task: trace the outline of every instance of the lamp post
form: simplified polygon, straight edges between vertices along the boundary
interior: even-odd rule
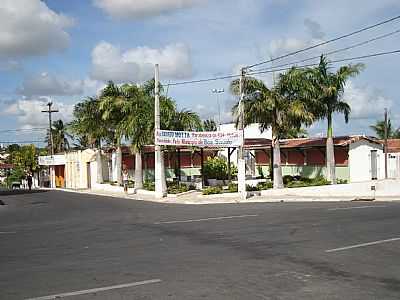
[[[217,104],[218,108],[219,124],[217,125],[221,125],[221,116],[220,107],[219,98],[219,94],[224,93],[224,89],[214,89],[213,88],[212,93],[216,94]]]

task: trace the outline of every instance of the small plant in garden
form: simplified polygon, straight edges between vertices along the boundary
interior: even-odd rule
[[[222,193],[222,188],[220,186],[216,186],[214,187],[209,187],[205,188],[202,192],[203,195],[220,194]]]
[[[262,179],[266,178],[265,177],[262,166],[257,166],[257,170],[260,178]]]
[[[344,179],[337,179],[337,184],[347,184],[348,182],[348,180]]]
[[[155,191],[155,183],[151,181],[145,181],[143,184],[143,188],[146,190],[151,191]]]
[[[168,183],[167,190],[168,193],[171,194],[176,194],[185,192],[189,191],[189,187],[184,184],[180,184],[176,182],[172,182],[174,183]]]
[[[257,185],[257,189],[261,191],[261,190],[265,190],[270,189],[273,187],[273,183],[270,181],[266,181],[268,182],[259,182]]]
[[[230,183],[228,186],[227,192],[228,191],[229,193],[233,193],[238,192],[238,185],[233,183]]]
[[[258,186],[246,185],[246,191],[259,191]]]

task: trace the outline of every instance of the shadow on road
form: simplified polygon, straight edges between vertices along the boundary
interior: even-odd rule
[[[14,195],[29,194],[40,193],[49,192],[46,190],[37,190],[35,189],[30,191],[27,189],[16,189],[12,190],[0,190],[0,196]]]

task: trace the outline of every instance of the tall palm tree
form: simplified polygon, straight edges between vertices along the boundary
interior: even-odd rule
[[[102,141],[109,141],[112,137],[113,133],[106,122],[102,117],[102,113],[100,109],[100,102],[98,98],[94,97],[88,97],[74,106],[73,117],[74,117],[72,121],[69,125],[69,131],[77,137],[79,148],[84,149],[88,147],[97,148],[96,154],[97,170],[97,183],[103,183],[103,171],[101,153],[101,147]]]
[[[318,66],[307,70],[312,87],[314,90],[314,96],[315,100],[314,105],[314,114],[320,119],[327,119],[326,163],[327,175],[327,180],[336,185],[335,163],[333,137],[333,122],[332,118],[334,113],[339,113],[344,115],[345,121],[347,124],[351,110],[351,109],[348,103],[343,98],[345,86],[348,79],[357,75],[363,68],[363,64],[348,65],[340,67],[335,73],[330,71],[329,63],[324,55],[322,55]]]
[[[53,139],[53,145],[55,153],[58,153],[63,152],[69,149],[70,148],[69,141],[70,140],[67,140],[72,138],[70,134],[67,131],[67,129],[62,120],[55,120],[57,121],[53,121],[51,131]],[[47,133],[46,137],[46,141],[50,146],[50,137],[49,133]]]
[[[109,143],[116,147],[116,164],[117,182],[122,185],[122,155],[121,142],[123,137],[123,133],[122,128],[120,125],[123,119],[123,112],[122,112],[127,96],[124,89],[116,85],[110,80],[107,85],[101,92],[99,99],[99,107],[101,114],[103,120],[107,123],[107,127],[111,133],[109,137],[110,138]]]
[[[272,132],[273,162],[273,188],[283,188],[280,152],[280,139],[286,136],[287,132],[293,128],[299,129],[302,124],[309,125],[314,121],[314,115],[308,111],[305,94],[305,92],[301,85],[304,79],[302,76],[303,73],[296,69],[292,69],[285,74],[281,74],[278,81],[274,87],[268,88],[263,81],[257,79],[252,77],[245,77],[244,84],[244,91],[245,95],[244,104],[244,120],[245,126],[252,123],[259,123],[261,131],[271,128]],[[234,80],[231,84],[231,91],[238,96],[239,90],[239,80]],[[238,123],[238,103],[233,109]]]

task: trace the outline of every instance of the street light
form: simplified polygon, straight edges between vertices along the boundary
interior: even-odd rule
[[[221,116],[220,107],[219,98],[219,94],[224,93],[224,89],[214,89],[213,88],[212,93],[216,94],[217,103],[218,109],[219,121],[219,125],[221,125]]]

